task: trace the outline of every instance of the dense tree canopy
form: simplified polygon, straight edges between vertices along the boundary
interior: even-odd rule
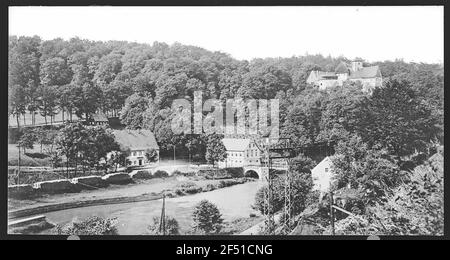
[[[342,62],[350,62],[344,57],[325,57],[321,55],[307,55],[288,58],[270,58],[239,61],[224,53],[210,51],[197,47],[177,43],[170,45],[163,43],[143,44],[119,41],[100,42],[73,38],[69,40],[57,39],[44,41],[38,37],[23,37],[11,36],[9,40],[9,112],[18,118],[30,111],[33,120],[35,110],[46,117],[63,110],[69,115],[66,120],[72,119],[72,113],[84,119],[99,111],[111,116],[117,116],[130,129],[145,128],[153,130],[163,150],[193,148],[191,143],[206,144],[202,137],[187,137],[176,136],[169,131],[172,118],[171,104],[174,99],[181,98],[193,99],[194,91],[203,91],[203,99],[216,98],[223,102],[227,99],[238,97],[260,99],[280,99],[280,131],[293,138],[297,145],[308,145],[323,141],[328,142],[341,140],[350,134],[359,133],[368,144],[372,146],[380,137],[383,144],[400,154],[408,152],[417,145],[417,140],[426,141],[430,133],[442,139],[443,133],[443,67],[438,64],[407,63],[401,60],[380,62],[365,65],[379,65],[385,82],[396,80],[400,83],[391,84],[369,97],[361,91],[360,86],[350,84],[327,92],[322,92],[307,85],[306,80],[312,70],[333,70]],[[379,132],[385,130],[394,134],[381,138]],[[437,127],[437,133],[427,127],[432,125]],[[203,146],[201,153],[206,152]]]

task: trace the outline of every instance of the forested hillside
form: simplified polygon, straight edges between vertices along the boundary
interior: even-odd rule
[[[399,60],[364,65],[379,65],[387,87],[377,91],[370,97],[364,94],[358,85],[347,85],[329,92],[320,92],[305,83],[311,70],[333,71],[341,61],[350,61],[344,57],[324,57],[320,55],[295,56],[288,58],[257,59],[250,61],[237,60],[225,53],[209,51],[198,47],[179,44],[170,45],[158,42],[150,44],[116,41],[101,42],[74,38],[69,40],[57,39],[45,41],[37,37],[23,37],[11,36],[9,40],[9,114],[16,117],[37,111],[44,117],[51,117],[59,111],[65,111],[84,119],[97,111],[102,111],[111,116],[119,115],[122,122],[128,128],[145,128],[154,131],[163,151],[174,148],[204,151],[203,138],[195,139],[172,135],[170,129],[172,100],[178,98],[193,97],[193,91],[203,90],[203,98],[217,98],[223,100],[236,97],[263,99],[280,98],[281,131],[290,135],[298,144],[308,144],[320,141],[335,141],[352,134],[360,135],[369,145],[381,145],[397,155],[407,154],[424,142],[443,136],[443,66],[436,64],[407,63]]]

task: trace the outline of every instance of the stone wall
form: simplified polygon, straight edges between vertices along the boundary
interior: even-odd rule
[[[41,182],[36,183],[32,186],[38,191],[44,193],[52,194],[57,193],[62,193],[77,192],[78,190],[76,185],[69,180],[67,179],[62,179],[60,180],[56,180]]]
[[[17,198],[25,198],[30,196],[33,195],[34,191],[33,186],[28,184],[24,184],[22,185],[16,185],[8,186],[8,197]]]
[[[115,173],[111,174],[107,174],[101,178],[109,184],[127,184],[132,182],[133,181],[129,174],[125,173]]]
[[[150,172],[139,172],[135,173],[118,173],[108,174],[102,177],[98,176],[91,176],[79,177],[71,179],[64,179],[47,181],[37,182],[33,184],[12,185],[8,186],[8,197],[10,198],[23,199],[32,197],[41,194],[55,194],[79,192],[83,190],[91,190],[100,188],[104,188],[112,184],[122,185],[132,183],[134,179],[147,179],[152,177]]]
[[[83,189],[87,190],[91,190],[99,188],[103,188],[108,186],[108,183],[99,176],[87,176],[85,177],[73,178],[71,182],[77,186],[79,190],[83,190]]]
[[[129,174],[132,179],[151,179],[152,177],[152,172],[151,174],[150,170],[139,170],[134,172],[133,172]]]

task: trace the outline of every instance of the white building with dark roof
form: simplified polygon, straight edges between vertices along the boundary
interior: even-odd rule
[[[327,157],[321,161],[317,166],[313,168],[311,172],[313,181],[313,190],[316,190],[322,192],[320,193],[325,193],[329,192],[332,182],[334,174],[333,175],[332,166],[332,162],[330,158],[331,157]]]
[[[219,168],[230,168],[250,166],[261,166],[261,153],[256,144],[249,139],[243,138],[225,138],[222,140],[226,150],[227,154],[227,158],[225,161],[219,162]]]
[[[115,130],[113,133],[117,142],[118,142],[122,151],[126,151],[128,154],[127,160],[129,166],[139,166],[148,165],[152,163],[148,160],[146,156],[146,152],[150,150],[155,150],[157,153],[157,162],[159,162],[159,147],[157,143],[156,139],[154,135],[151,131],[147,130]]]
[[[342,86],[346,81],[353,82],[359,82],[362,86],[364,91],[370,92],[376,87],[382,87],[382,77],[381,72],[378,66],[363,67],[363,63],[362,60],[355,60],[348,65],[342,61],[336,68],[334,72],[312,71],[311,72],[307,80],[307,83],[317,86],[321,90],[325,90],[332,87],[338,86]]]

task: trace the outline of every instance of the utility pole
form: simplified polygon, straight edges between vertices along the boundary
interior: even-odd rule
[[[21,158],[21,150],[20,141],[19,139],[18,146],[18,160],[17,177],[17,183],[19,186],[20,182],[20,176],[21,168],[20,170]],[[17,130],[19,136],[20,134],[20,125],[19,118],[18,114],[16,118],[17,120]]]
[[[333,237],[335,234],[335,229],[334,212],[334,207],[333,209],[334,204],[333,193],[331,190],[329,194],[330,206],[330,216],[331,230]]]
[[[174,151],[174,163],[176,160],[176,145],[175,144],[173,149]]]
[[[289,231],[291,227],[291,213],[292,209],[291,196],[292,192],[291,191],[291,181],[290,168],[291,160],[287,158],[288,168],[286,174],[284,195],[285,197],[285,203],[284,208],[285,210],[284,215],[286,219],[285,220],[285,224]]]
[[[165,194],[163,194],[163,202],[161,215],[160,222],[159,232],[163,234],[164,235],[166,235],[166,226],[165,219],[166,221],[165,212]]]

